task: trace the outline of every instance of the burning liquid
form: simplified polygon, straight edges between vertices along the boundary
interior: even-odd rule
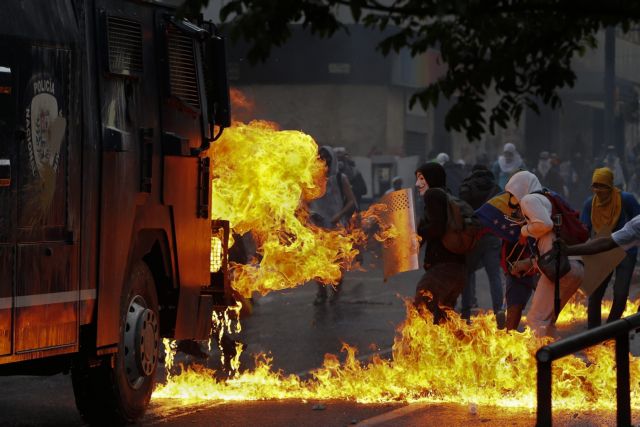
[[[478,315],[470,326],[453,313],[445,325],[433,326],[431,313],[420,313],[407,302],[405,322],[397,329],[391,361],[375,357],[369,362],[359,362],[356,348],[345,345],[346,359],[342,364],[336,355],[327,355],[322,367],[312,372],[309,380],[273,371],[269,356],[257,355],[255,369],[240,372],[238,362],[239,350],[231,364],[232,374],[225,380],[217,379],[214,371],[198,366],[172,368],[176,344],[166,341],[168,380],[154,391],[154,398],[169,398],[190,401],[215,400],[230,401],[268,399],[341,399],[362,402],[450,402],[530,408],[535,406],[536,367],[534,355],[537,349],[551,340],[535,338],[529,330],[521,333],[496,330],[493,315]],[[213,172],[213,218],[227,218],[239,235],[251,231],[259,249],[259,258],[246,265],[234,265],[233,272],[233,288],[243,296],[294,287],[313,279],[328,283],[337,283],[343,269],[350,268],[360,245],[366,244],[366,235],[360,228],[324,230],[309,224],[305,203],[323,193],[324,168],[317,158],[317,147],[311,137],[295,131],[279,131],[269,123],[255,122],[248,125],[236,123],[212,148]],[[554,362],[553,408],[578,409],[612,409],[615,404],[615,365],[613,347],[607,344],[589,349],[580,357],[569,356]],[[226,313],[215,318],[218,346],[223,332],[235,332],[238,327]],[[567,324],[586,315],[579,305],[571,303],[562,311],[558,324]],[[631,381],[632,406],[640,409],[640,383]],[[631,378],[639,378],[640,363],[631,358]],[[379,241],[393,237],[393,230],[382,230]],[[378,207],[362,215],[376,217]]]
[[[216,380],[213,371],[199,367],[183,368],[179,374],[171,377],[166,385],[159,387],[154,394],[154,398],[175,398],[187,401],[220,400],[299,399],[338,399],[369,403],[405,401],[450,402],[530,408],[535,406],[536,367],[534,355],[536,350],[551,340],[535,338],[528,330],[522,333],[495,330],[495,319],[490,315],[479,315],[470,326],[454,314],[446,325],[433,326],[430,313],[418,313],[411,304],[406,304],[407,318],[399,328],[394,342],[392,361],[375,358],[369,363],[358,362],[356,349],[345,345],[346,359],[342,364],[335,355],[327,355],[322,367],[312,372],[309,380],[272,371],[269,358],[263,355],[257,357],[256,369],[240,373],[225,381]],[[581,357],[569,356],[554,362],[554,408],[577,409],[613,409],[615,405],[615,364],[613,346],[608,344],[590,349]],[[632,380],[632,407],[640,408],[640,384]],[[631,378],[640,378],[640,362],[632,357]]]

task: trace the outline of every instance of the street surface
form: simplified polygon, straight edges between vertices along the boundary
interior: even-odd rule
[[[360,359],[367,360],[376,353],[388,358],[397,325],[404,320],[405,310],[402,298],[411,298],[421,271],[400,274],[383,283],[380,269],[366,272],[351,272],[346,274],[343,290],[337,302],[320,306],[313,305],[317,285],[310,283],[300,288],[270,294],[256,299],[252,315],[243,320],[240,338],[247,346],[242,358],[242,368],[253,368],[253,355],[262,352],[271,354],[275,368],[304,377],[311,370],[320,366],[325,353],[339,354],[343,342],[358,347]],[[359,404],[341,401],[318,401],[212,402],[185,405],[174,400],[154,399],[140,425],[241,427],[246,426],[414,426],[435,425],[529,426],[535,424],[535,412],[502,408],[472,407],[468,405],[442,404]],[[0,400],[0,425],[19,426],[83,426],[75,407],[69,376],[58,375],[51,377],[0,377],[0,387],[3,396]],[[615,425],[615,413],[577,413],[554,411],[555,425],[588,426]],[[491,305],[486,276],[483,271],[478,276],[477,294],[480,308],[487,308]],[[215,350],[208,362],[209,367],[219,368],[218,355]],[[176,359],[189,363],[192,358],[181,355]],[[159,380],[164,379],[164,366],[159,366]],[[640,423],[640,414],[634,414],[634,423]],[[638,347],[637,339],[632,341],[632,347]]]

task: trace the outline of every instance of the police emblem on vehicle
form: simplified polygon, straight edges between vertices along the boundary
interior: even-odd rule
[[[44,180],[54,179],[58,168],[61,147],[66,131],[66,119],[63,115],[58,98],[60,94],[56,91],[59,87],[52,76],[45,74],[40,74],[32,78],[26,90],[31,92],[31,97],[26,97],[28,104],[25,111],[26,137],[30,167],[32,174]]]

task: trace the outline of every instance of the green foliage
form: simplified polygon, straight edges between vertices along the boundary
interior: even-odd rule
[[[526,107],[538,112],[541,102],[556,109],[560,104],[559,89],[573,86],[577,80],[570,61],[596,46],[596,34],[599,29],[613,25],[628,30],[640,17],[640,2],[615,0],[457,0],[229,0],[221,10],[221,19],[231,24],[231,36],[235,39],[241,38],[252,44],[247,58],[253,62],[263,61],[269,56],[272,46],[280,46],[291,37],[290,25],[296,22],[321,37],[329,37],[339,30],[346,30],[346,26],[336,19],[336,7],[343,6],[349,9],[354,19],[367,27],[382,30],[392,29],[392,34],[383,38],[377,48],[385,55],[407,49],[414,57],[431,49],[439,50],[442,61],[447,65],[445,74],[412,96],[411,106],[418,102],[425,108],[436,105],[443,98],[451,99],[452,105],[445,119],[446,128],[464,132],[469,140],[479,139],[486,131],[494,133],[496,126],[505,127],[511,121],[517,122]],[[484,102],[489,91],[495,91],[500,97],[499,101],[487,111]],[[190,3],[209,0],[186,0]]]

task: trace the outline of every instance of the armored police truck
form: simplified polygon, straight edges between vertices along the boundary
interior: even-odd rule
[[[6,0],[0,6],[0,374],[51,374],[70,371],[78,409],[88,423],[130,423],[142,415],[152,392],[162,336],[182,340],[207,338],[213,310],[229,302],[226,268],[227,223],[210,219],[210,177],[208,148],[230,122],[223,42],[212,23],[178,17],[179,0]]]

